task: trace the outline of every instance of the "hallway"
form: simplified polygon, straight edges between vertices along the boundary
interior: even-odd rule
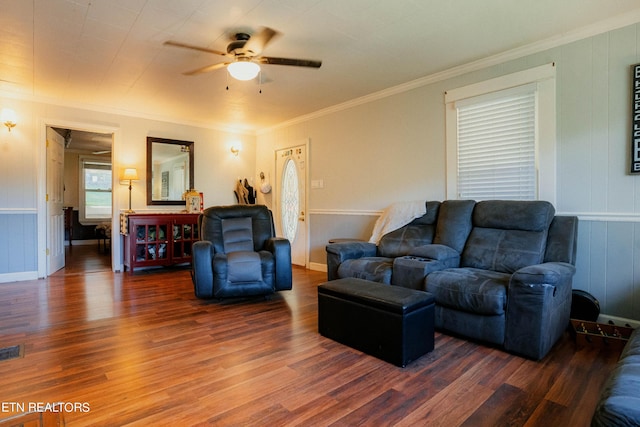
[[[111,271],[111,256],[110,247],[106,254],[103,249],[99,249],[97,244],[79,245],[78,244],[71,246],[65,246],[65,267],[53,274],[56,275],[63,275],[82,274],[92,272]]]

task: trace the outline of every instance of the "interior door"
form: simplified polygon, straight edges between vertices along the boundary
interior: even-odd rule
[[[306,218],[306,203],[307,145],[300,145],[293,147],[276,151],[276,187],[277,222],[280,235],[287,238],[291,243],[291,252],[293,265],[307,266],[308,254],[308,222]]]
[[[47,144],[46,142],[47,186],[46,204],[47,208],[47,275],[50,275],[65,266],[64,240],[63,184],[64,164],[64,138],[51,128],[47,126],[46,133]]]

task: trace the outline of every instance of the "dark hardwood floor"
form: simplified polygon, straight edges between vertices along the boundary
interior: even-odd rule
[[[66,268],[44,280],[0,284],[0,347],[24,344],[24,357],[0,362],[0,419],[29,409],[29,405],[59,403],[67,426],[301,425],[305,426],[350,425],[537,426],[588,426],[602,385],[619,354],[590,348],[576,348],[568,333],[542,362],[528,360],[482,345],[436,332],[436,349],[402,369],[320,336],[317,332],[317,285],[325,280],[326,274],[294,268],[294,290],[277,294],[269,300],[200,301],[194,297],[188,270],[164,270],[131,275],[110,273],[108,255],[97,254],[97,248],[74,246]]]

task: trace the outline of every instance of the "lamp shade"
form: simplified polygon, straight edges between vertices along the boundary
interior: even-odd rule
[[[244,81],[253,79],[257,76],[260,71],[260,66],[254,62],[246,61],[238,61],[232,63],[228,65],[228,71],[235,79]]]
[[[125,168],[122,172],[120,179],[123,180],[138,180],[139,178],[138,179],[137,169],[133,168]]]
[[[3,108],[0,114],[0,118],[3,122],[16,123],[17,119],[16,118],[16,113],[11,109],[7,108]]]
[[[8,108],[3,108],[0,113],[0,121],[6,126],[9,131],[10,132],[12,128],[16,126],[17,122],[16,121],[16,115],[14,111]]]

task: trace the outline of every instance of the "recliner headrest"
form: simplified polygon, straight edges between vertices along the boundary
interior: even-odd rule
[[[472,221],[474,227],[515,230],[532,231],[544,231],[548,229],[555,215],[555,210],[552,204],[546,201],[526,201],[504,200],[489,200],[476,203],[473,213]]]

